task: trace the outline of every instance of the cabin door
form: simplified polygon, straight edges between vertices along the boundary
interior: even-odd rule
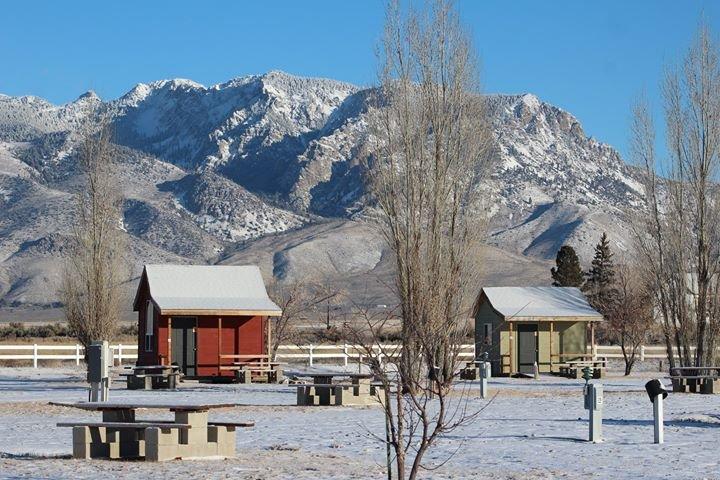
[[[196,333],[197,319],[194,317],[173,317],[171,324],[171,346],[172,350],[171,359],[171,363],[179,365],[184,375],[189,376],[196,376]]]
[[[517,332],[518,336],[518,372],[529,374],[534,374],[534,363],[538,361],[538,328],[537,324],[525,324],[519,323]]]

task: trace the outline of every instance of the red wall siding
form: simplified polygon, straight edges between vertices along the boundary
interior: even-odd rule
[[[209,376],[218,375],[218,317],[214,316],[200,316],[198,320],[196,340],[196,349],[197,372],[198,376]]]
[[[265,337],[266,338],[264,317],[222,317],[221,338],[221,351],[223,355],[246,355],[266,353]],[[197,339],[197,359],[199,376],[218,376],[218,316],[203,316],[198,318]],[[223,376],[233,376],[233,371],[220,371]],[[229,365],[233,361],[229,359],[225,359],[222,364]]]

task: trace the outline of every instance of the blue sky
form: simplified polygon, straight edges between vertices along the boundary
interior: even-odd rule
[[[376,62],[374,50],[383,26],[383,0],[343,1],[255,1],[201,2],[179,1],[66,2],[25,0],[3,3],[0,19],[0,93],[11,95],[37,95],[58,103],[69,101],[91,88],[105,99],[118,97],[137,83],[176,77],[189,78],[209,86],[234,77],[277,69],[300,75],[329,77],[369,86],[375,81]],[[626,152],[630,106],[640,92],[645,91],[660,113],[657,84],[664,66],[680,57],[690,44],[701,15],[720,34],[720,3],[712,0],[610,0],[602,1],[458,0],[461,16],[472,32],[481,57],[484,89],[491,93],[534,93],[544,100],[566,109],[579,118],[587,133]]]

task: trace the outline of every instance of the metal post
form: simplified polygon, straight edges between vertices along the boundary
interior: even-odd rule
[[[479,367],[480,373],[480,398],[485,399],[487,395],[487,362],[482,362],[484,363],[480,363],[480,369]]]
[[[585,409],[589,410],[589,441],[596,443],[602,441],[602,412],[604,403],[603,392],[603,384],[592,384],[588,382],[593,377],[592,368],[586,366],[583,370],[583,377],[587,383],[584,386],[584,397]]]
[[[33,366],[34,368],[38,368],[38,346],[39,345],[35,344],[33,346]]]
[[[343,346],[344,360],[344,366],[347,367],[348,363],[348,353],[347,344],[344,344]]]
[[[659,395],[654,398],[653,404],[654,424],[654,444],[660,444],[664,443],[663,406],[663,395]]]
[[[309,345],[309,366],[313,366],[314,361],[313,360],[313,345]]]

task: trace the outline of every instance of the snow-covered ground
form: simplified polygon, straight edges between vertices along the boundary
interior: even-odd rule
[[[384,420],[378,407],[295,407],[295,387],[279,385],[221,385],[186,383],[177,391],[127,391],[118,381],[110,394],[114,401],[238,403],[242,406],[211,412],[213,419],[254,420],[257,426],[237,432],[237,458],[218,461],[174,461],[161,464],[114,461],[81,461],[71,459],[71,429],[55,427],[58,421],[98,419],[98,414],[48,405],[48,401],[79,401],[87,398],[83,371],[69,368],[44,369],[4,368],[0,370],[0,478],[97,478],[101,476],[139,478],[236,478],[245,479],[298,478],[383,478],[385,450],[370,434],[384,435]],[[475,478],[530,479],[538,478],[657,479],[720,478],[720,467],[717,446],[720,435],[720,395],[671,394],[666,401],[665,445],[653,445],[652,408],[644,390],[644,383],[658,373],[646,372],[628,378],[612,377],[605,380],[604,443],[586,443],[588,425],[581,395],[582,381],[545,377],[540,380],[494,379],[489,383],[496,396],[474,423],[462,427],[443,439],[428,455],[429,464],[441,462],[454,455],[440,470],[424,472],[425,478]],[[471,409],[481,409],[489,401],[478,398],[476,384],[464,384],[470,390]]]

